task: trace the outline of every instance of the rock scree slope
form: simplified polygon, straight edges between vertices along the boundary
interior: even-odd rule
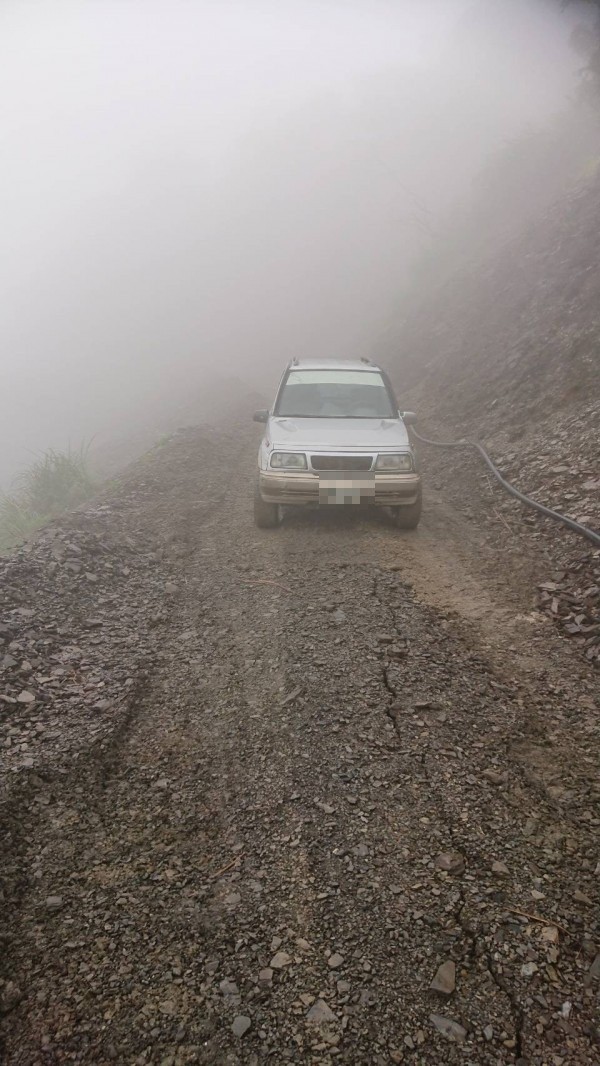
[[[529,584],[520,580],[525,553],[518,538],[503,545],[502,568],[489,566],[489,532],[434,490],[420,531],[400,534],[384,514],[290,515],[278,531],[258,531],[252,525],[250,504],[257,428],[231,420],[226,430],[184,430],[125,472],[114,490],[52,526],[0,566],[2,917],[1,1060],[11,1066],[69,1063],[362,1063],[590,1064],[598,1057],[596,1002],[600,972],[598,829],[597,677],[535,607]]]
[[[396,370],[398,394],[421,415],[421,432],[441,440],[480,439],[507,478],[527,494],[596,531],[600,530],[600,270],[597,221],[600,214],[600,174],[572,189],[528,227],[485,258],[480,255],[413,306],[384,356]],[[465,518],[487,528],[496,549],[518,536],[547,561],[539,576],[541,604],[590,661],[600,665],[600,552],[547,519],[540,518],[502,492],[476,457],[467,452],[439,452],[423,447],[427,471]]]

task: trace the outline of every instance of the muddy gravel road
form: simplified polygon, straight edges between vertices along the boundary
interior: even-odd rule
[[[257,531],[250,516],[256,429],[243,424],[224,434],[189,429],[130,469],[104,498],[53,527],[1,569],[3,897],[2,1051],[5,1064],[335,1063],[588,1064],[600,1061],[596,1010],[600,977],[597,674],[535,609],[535,561],[523,560],[517,541],[491,555],[482,536],[432,490],[420,531],[400,533],[382,513],[291,515],[277,531]]]

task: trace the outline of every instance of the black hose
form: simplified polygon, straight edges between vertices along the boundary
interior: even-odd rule
[[[525,505],[537,511],[547,517],[554,519],[577,534],[587,539],[596,547],[600,547],[600,534],[532,499],[517,489],[503,477],[485,450],[479,443],[465,439],[453,442],[444,442],[434,441],[422,436],[411,426],[411,431],[418,440],[425,444],[444,449],[471,447],[478,452],[492,473],[506,491]]]

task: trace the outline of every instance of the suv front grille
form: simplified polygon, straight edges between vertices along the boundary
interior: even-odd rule
[[[373,463],[373,457],[369,455],[311,455],[311,462],[313,469],[317,471],[340,470],[363,471],[370,470]]]

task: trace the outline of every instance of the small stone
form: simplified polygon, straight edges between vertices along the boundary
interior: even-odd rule
[[[491,868],[494,875],[498,877],[507,877],[511,875],[505,863],[500,861],[494,861]]]
[[[259,972],[258,979],[260,984],[264,986],[271,984],[273,977],[273,969],[269,967],[263,969]]]
[[[297,946],[300,950],[306,951],[310,951],[311,946],[308,941],[303,938],[297,938],[295,942]]]
[[[394,659],[402,659],[408,657],[408,648],[403,645],[396,644],[388,646],[387,651],[389,658]]]
[[[293,960],[291,956],[284,951],[280,951],[275,954],[270,963],[270,969],[281,969],[291,964]]]
[[[507,772],[502,772],[492,768],[489,768],[483,771],[483,778],[495,785],[499,786],[506,783],[508,776]]]
[[[337,980],[337,988],[338,994],[342,995],[349,994],[351,987],[350,982],[343,980]]]
[[[0,1011],[3,1013],[8,1013],[16,1007],[18,1003],[23,999],[23,994],[20,988],[13,982],[8,979],[0,992]]]
[[[18,694],[17,698],[17,702],[24,704],[29,704],[35,702],[35,695],[31,692],[27,690],[23,690]]]
[[[447,852],[439,855],[436,860],[436,865],[438,869],[453,874],[459,874],[465,871],[465,861],[463,855],[459,853]]]
[[[223,995],[228,998],[231,997],[235,997],[239,995],[239,990],[236,983],[226,978],[220,982],[219,988]]]
[[[331,969],[335,969],[341,966],[344,960],[342,955],[338,953],[334,953],[329,957],[328,961],[328,965]]]
[[[558,942],[559,938],[559,931],[557,927],[553,926],[547,926],[542,929],[541,936],[544,941],[554,944]]]
[[[174,595],[177,593],[178,589],[177,585],[174,583],[169,581],[165,583],[164,590],[167,595]]]
[[[596,956],[589,969],[589,975],[594,978],[600,980],[600,952]]]
[[[538,965],[534,962],[530,962],[522,964],[521,971],[522,976],[526,977],[530,977],[534,975],[538,970]]]
[[[486,1041],[489,1042],[493,1039],[494,1033],[493,1027],[491,1025],[487,1025],[483,1030],[483,1034]]]
[[[236,1016],[232,1024],[232,1030],[234,1035],[239,1038],[243,1037],[251,1026],[251,1020],[249,1017],[240,1015]]]
[[[456,1042],[462,1042],[466,1038],[467,1032],[463,1026],[451,1019],[435,1014],[431,1014],[430,1020],[436,1029],[449,1040]]]
[[[63,897],[59,895],[52,895],[47,897],[45,903],[46,909],[51,910],[58,910],[62,908],[63,904]]]
[[[323,999],[317,999],[311,1007],[307,1014],[306,1019],[309,1024],[319,1026],[333,1022],[337,1022],[336,1016]]]
[[[456,969],[455,964],[452,960],[448,960],[439,967],[430,985],[432,990],[449,996],[455,990],[456,984]]]
[[[585,905],[592,905],[592,899],[584,893],[577,889],[573,892],[573,897],[576,901],[581,903]]]

